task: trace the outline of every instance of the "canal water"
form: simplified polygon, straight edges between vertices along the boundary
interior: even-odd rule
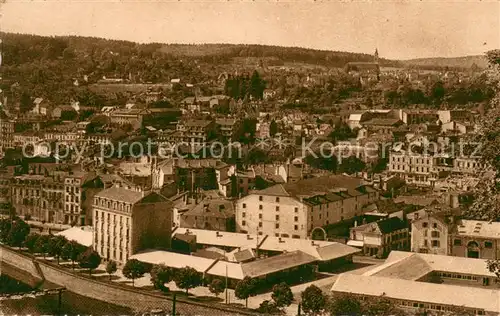
[[[15,299],[18,295],[11,299],[0,299],[0,315],[132,315],[133,313],[130,309],[81,296],[71,292],[63,291],[61,297],[61,303],[59,306],[59,299],[57,294],[33,297],[24,297],[20,299]],[[0,294],[4,295],[7,294],[27,293],[32,290],[29,286],[11,278],[5,275],[0,275]]]

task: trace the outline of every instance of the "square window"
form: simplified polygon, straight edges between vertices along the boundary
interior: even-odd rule
[[[259,205],[259,210],[262,210],[263,208],[263,206],[261,205]]]
[[[298,214],[298,208],[296,206],[294,210],[296,214],[297,212]]]
[[[276,211],[279,211],[280,210],[279,206],[276,206]]]
[[[438,228],[437,223],[433,223],[433,228],[437,228],[437,226]]]
[[[276,223],[275,226],[276,229],[279,229],[279,223]]]
[[[423,222],[422,225],[422,227],[426,228],[427,226],[428,228],[428,223],[427,222]]]
[[[243,207],[245,209],[246,207],[246,203],[243,203],[242,205],[242,209]]]
[[[298,222],[298,216],[295,216],[294,219],[295,222]]]
[[[277,222],[278,221],[279,221],[280,218],[279,215],[276,215],[275,217]]]
[[[298,225],[294,225],[294,230],[298,230]]]
[[[262,227],[262,222],[259,222],[259,227]]]
[[[261,214],[259,214],[259,219],[262,219],[263,215]]]
[[[461,239],[454,239],[454,245],[457,246],[461,246],[462,244],[462,243]]]
[[[244,219],[242,222],[242,226],[246,226],[246,222]]]
[[[242,212],[242,218],[245,218],[246,217],[246,213],[244,212]]]
[[[263,201],[263,196],[259,196],[259,201]]]
[[[279,203],[280,202],[280,198],[278,197],[276,197],[276,202]]]
[[[440,247],[440,243],[439,240],[432,240],[432,247]]]
[[[491,248],[493,247],[493,243],[490,241],[486,241],[484,244],[485,248]]]

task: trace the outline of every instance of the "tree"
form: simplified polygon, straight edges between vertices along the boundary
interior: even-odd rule
[[[495,221],[500,219],[500,117],[500,73],[499,62],[500,50],[487,52],[487,57],[495,71],[492,72],[488,79],[495,90],[496,96],[490,100],[489,109],[481,120],[479,130],[475,138],[471,140],[480,145],[480,156],[485,167],[483,170],[478,170],[480,181],[475,187],[474,200],[472,204],[464,213],[464,217],[480,220],[491,220]]]
[[[292,303],[293,299],[293,294],[290,288],[286,283],[282,282],[282,283],[274,285],[272,291],[272,298],[276,304],[277,307],[280,308],[287,306],[288,306]]]
[[[117,266],[116,262],[112,261],[109,261],[106,266],[106,271],[109,275],[109,280],[111,280],[111,275],[117,271]]]
[[[35,251],[35,246],[37,241],[40,236],[41,235],[35,234],[32,234],[28,235],[24,243],[24,246],[32,253],[36,252]]]
[[[32,110],[34,106],[30,96],[25,90],[24,92],[22,92],[20,99],[20,111],[21,113],[25,113],[30,111]]]
[[[44,259],[48,251],[49,247],[50,236],[48,235],[40,235],[35,243],[34,247],[34,251],[37,253],[39,253],[43,254]]]
[[[93,250],[93,249],[89,247],[89,248],[80,254],[77,259],[81,268],[88,269],[89,275],[91,275],[93,269],[97,268],[100,264],[101,262],[101,258],[98,253]]]
[[[143,276],[146,271],[145,265],[143,263],[136,259],[132,259],[128,260],[123,268],[122,272],[125,277],[129,279],[132,279],[133,283],[133,287],[134,286],[136,285],[134,283],[136,278],[139,278]]]
[[[246,307],[248,307],[248,298],[255,295],[255,282],[252,278],[248,277],[243,278],[245,279],[239,281],[236,286],[235,291],[235,296],[240,299],[245,299],[246,303]]]
[[[71,260],[72,264],[72,269],[74,269],[74,262],[77,261],[80,254],[84,252],[85,251],[85,247],[81,245],[74,241],[69,241],[69,242],[65,244],[63,248],[61,253],[61,257],[65,260]]]
[[[363,161],[353,155],[342,160],[342,162],[339,167],[338,170],[339,172],[344,173],[351,174],[363,171],[366,167],[366,165]]]
[[[63,236],[54,236],[50,238],[48,245],[48,254],[56,258],[58,265],[61,256],[63,247],[68,243],[68,240]]]
[[[151,281],[154,287],[163,291],[166,291],[165,283],[169,283],[172,279],[173,277],[173,273],[172,269],[162,264],[158,265],[154,265],[150,273],[151,277]]]
[[[359,300],[357,300],[354,296],[346,294],[341,295],[334,295],[331,299],[327,305],[327,308],[330,315],[362,315],[363,311],[362,305]]]
[[[378,297],[374,298],[369,298],[364,301],[363,311],[363,315],[374,316],[387,315],[401,315],[402,311],[395,306],[394,302],[392,302],[388,299],[384,297]]]
[[[186,290],[186,294],[188,294],[189,289],[197,287],[202,285],[202,277],[200,273],[193,268],[189,267],[185,267],[178,270],[174,277],[174,280],[177,286],[178,287]]]
[[[0,241],[6,243],[8,239],[8,238],[12,223],[10,219],[5,218],[1,218],[3,219],[0,219]]]
[[[351,138],[355,138],[357,135],[357,130],[351,130],[351,129],[346,123],[342,122],[340,124],[336,125],[334,130],[330,133],[329,137],[336,143],[339,141],[343,141],[347,140]]]
[[[225,290],[225,285],[223,280],[217,278],[215,279],[211,280],[213,281],[209,284],[209,291],[214,294],[216,295],[216,297]]]
[[[261,100],[263,99],[263,93],[266,87],[266,81],[262,80],[257,70],[254,70],[254,71],[250,79],[250,94],[254,99]]]
[[[270,129],[270,136],[273,137],[278,133],[278,126],[277,124],[273,119],[270,124],[269,131]]]
[[[18,218],[12,223],[7,239],[9,245],[15,247],[20,247],[23,245],[26,238],[29,235],[30,231],[30,227],[27,223],[22,220]]]
[[[302,309],[306,314],[311,315],[317,315],[321,313],[324,309],[326,305],[326,300],[324,295],[321,289],[314,285],[311,285],[304,290],[301,294],[301,300],[302,298],[301,305]]]

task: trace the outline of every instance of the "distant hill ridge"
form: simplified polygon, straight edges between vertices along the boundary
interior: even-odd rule
[[[11,48],[13,43],[24,45],[28,42],[44,46],[58,40],[66,42],[65,46],[78,51],[93,52],[98,48],[126,54],[133,54],[132,51],[157,52],[176,57],[197,58],[215,62],[232,62],[232,58],[246,57],[267,59],[271,58],[280,60],[284,62],[294,62],[312,64],[334,67],[342,67],[349,62],[373,62],[373,55],[369,54],[313,49],[297,47],[290,47],[250,44],[171,44],[159,43],[141,44],[129,41],[105,39],[95,37],[61,36],[52,37],[23,34],[17,34],[0,32],[0,36],[3,40],[5,48]],[[441,68],[447,67],[454,68],[471,68],[474,64],[479,68],[488,68],[487,59],[483,56],[466,56],[453,58],[425,58],[399,61],[381,58],[379,60],[381,66],[392,67],[421,67],[430,68],[434,67]],[[12,58],[19,62],[19,58]],[[29,58],[35,57],[32,54]]]
[[[471,56],[455,57],[445,58],[441,57],[435,58],[423,58],[400,61],[406,66],[412,66],[410,65],[419,66],[436,66],[440,67],[461,68],[471,68],[475,64],[479,68],[483,68],[483,69],[488,67],[488,61],[486,57],[482,55],[475,55]]]

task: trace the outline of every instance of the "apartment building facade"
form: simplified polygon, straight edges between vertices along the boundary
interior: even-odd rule
[[[0,153],[5,151],[6,149],[15,147],[14,146],[14,142],[13,138],[14,130],[14,122],[7,119],[3,118],[0,117]]]
[[[145,192],[116,186],[102,191],[95,195],[93,201],[93,224],[94,230],[93,247],[103,259],[115,261],[120,264],[124,264],[130,256],[141,250],[157,248],[164,249],[170,249],[172,224],[172,203],[164,197],[154,192]]]
[[[427,155],[423,155],[416,153],[410,153],[403,151],[396,152],[392,151],[389,155],[389,163],[388,168],[390,173],[397,175],[407,183],[419,186],[433,186],[437,178],[437,173],[435,169],[435,161],[434,157]]]
[[[236,203],[236,228],[238,232],[256,234],[264,234],[279,237],[308,238],[312,233],[314,229],[349,219],[362,213],[362,207],[379,199],[378,191],[371,187],[361,185],[357,179],[344,176],[328,176],[304,180],[284,185],[278,184],[263,190],[251,192],[248,196],[239,199]]]

